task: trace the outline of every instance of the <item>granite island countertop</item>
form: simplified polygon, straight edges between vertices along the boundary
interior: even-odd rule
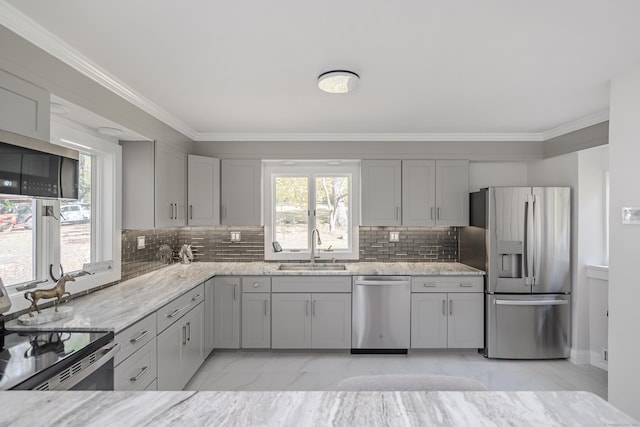
[[[381,425],[400,426],[599,426],[640,426],[638,422],[596,395],[586,392],[340,392],[333,391],[315,392],[296,391],[278,392],[189,391],[173,392],[45,391],[2,391],[0,395],[0,405],[11,410],[0,411],[0,425],[23,426],[45,425],[68,426],[199,426],[211,425],[232,426],[373,426]]]
[[[476,276],[486,274],[482,271],[459,263],[347,263],[347,270],[335,271],[284,271],[278,270],[279,263],[253,262],[235,262],[217,263],[195,262],[189,265],[175,264],[72,300],[67,305],[74,307],[74,317],[35,326],[22,326],[14,319],[6,325],[7,329],[14,330],[24,329],[45,331],[52,330],[71,329],[109,331],[120,332],[206,280],[214,276],[338,276],[375,275],[471,275]]]

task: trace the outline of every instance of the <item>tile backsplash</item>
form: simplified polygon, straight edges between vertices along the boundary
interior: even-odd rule
[[[264,261],[264,231],[262,226],[248,227],[235,227],[220,226],[216,227],[187,227],[140,230],[127,229],[122,231],[122,281],[159,269],[166,265],[159,256],[160,247],[165,244],[172,248],[174,260],[177,260],[177,253],[183,244],[191,244],[196,261],[243,262]],[[455,227],[438,228],[426,227],[364,227],[360,228],[360,262],[457,262],[459,258],[458,251],[459,229]],[[145,249],[137,249],[137,240],[139,236],[145,236]],[[389,242],[389,232],[398,232],[398,242]],[[240,241],[231,242],[231,231],[240,233]]]

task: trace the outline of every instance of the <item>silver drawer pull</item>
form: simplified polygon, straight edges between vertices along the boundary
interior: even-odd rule
[[[144,366],[138,374],[133,377],[129,378],[131,382],[135,382],[146,373],[149,369],[149,367],[148,366]]]
[[[131,344],[135,344],[136,343],[147,335],[148,335],[149,331],[145,331],[141,333],[135,338],[130,339],[129,341]]]
[[[202,296],[199,294],[195,295],[191,300],[191,301],[195,301],[199,299]]]
[[[460,283],[459,286],[462,287],[471,287],[474,285],[471,283]]]
[[[183,310],[183,308],[177,308],[179,309],[174,309],[174,311],[168,314],[167,315],[168,318],[172,318],[176,316],[179,312]]]
[[[438,286],[434,283],[424,283],[423,286],[426,287],[435,287]]]

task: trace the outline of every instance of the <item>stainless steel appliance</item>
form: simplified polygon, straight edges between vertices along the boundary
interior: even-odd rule
[[[570,293],[571,289],[570,260],[571,249],[570,238],[570,187],[491,187],[470,194],[470,226],[462,228],[460,234],[461,262],[486,271],[485,295],[485,356],[492,358],[531,359],[569,358],[570,348]]]
[[[55,198],[78,199],[79,155],[77,151],[2,130],[0,130],[0,194],[8,194]]]
[[[5,329],[3,313],[11,307],[10,299],[6,298],[8,294],[0,279],[0,390],[28,390],[32,389],[43,390],[114,390],[114,356],[118,349],[113,332],[59,331],[48,332],[23,330],[10,332]]]
[[[410,344],[410,307],[411,287],[410,276],[355,276],[353,280],[352,348],[351,352],[355,354],[362,353],[395,353],[406,354]]]

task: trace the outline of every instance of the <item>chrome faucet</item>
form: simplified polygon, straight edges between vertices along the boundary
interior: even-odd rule
[[[321,245],[322,244],[319,231],[316,227],[312,230],[311,237],[311,248],[310,263],[314,264],[316,258],[320,258],[321,257],[315,255],[316,253],[316,247],[317,249],[316,243],[317,241],[317,245]],[[317,240],[313,238],[315,234],[317,236]]]

